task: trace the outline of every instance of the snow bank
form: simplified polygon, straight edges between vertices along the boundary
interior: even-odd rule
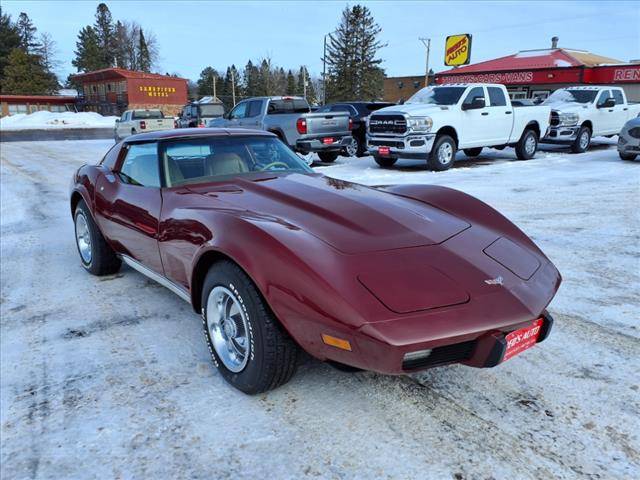
[[[57,112],[39,111],[29,114],[17,114],[0,119],[0,129],[5,130],[55,129],[66,128],[112,128],[115,124],[116,116],[108,116],[106,117],[94,112],[83,112],[79,113],[71,112]]]

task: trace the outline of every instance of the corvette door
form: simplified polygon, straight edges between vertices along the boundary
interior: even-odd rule
[[[163,270],[158,247],[158,224],[161,206],[160,179],[156,142],[126,145],[126,151],[115,167],[113,171],[100,177],[97,182],[95,196],[95,208],[97,220],[102,232],[112,243],[117,252],[128,256],[158,273],[162,274]]]

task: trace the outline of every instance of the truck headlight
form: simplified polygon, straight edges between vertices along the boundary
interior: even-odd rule
[[[559,115],[559,117],[560,125],[565,126],[574,126],[578,124],[579,118],[578,114],[572,113],[563,113]]]
[[[409,118],[407,123],[409,128],[413,131],[422,132],[428,132],[431,130],[433,123],[431,117],[412,117],[414,118]]]

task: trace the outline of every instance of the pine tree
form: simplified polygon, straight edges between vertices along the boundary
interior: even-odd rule
[[[303,66],[304,67],[300,67],[297,77],[297,94],[302,96],[305,91],[305,81],[306,83],[306,96],[308,103],[312,104],[316,104],[317,102],[316,90],[315,89],[314,84],[309,76],[307,69]]]
[[[244,70],[243,79],[243,86],[244,94],[248,97],[252,97],[262,95],[259,89],[260,77],[260,72],[258,68],[249,60],[246,65]]]
[[[272,79],[271,64],[270,59],[263,59],[260,64],[258,78],[258,83],[257,90],[259,96],[268,96],[272,95]]]
[[[56,92],[59,87],[57,80],[54,75],[47,71],[43,66],[39,55],[26,53],[22,48],[14,48],[8,58],[8,62],[5,68],[4,77],[2,84],[2,93],[7,94],[51,94]]]
[[[33,24],[31,20],[25,12],[21,12],[18,19],[17,25],[18,33],[20,37],[20,47],[27,53],[34,53],[39,45],[36,39],[37,28]]]
[[[105,3],[100,3],[97,7],[95,17],[94,29],[97,35],[101,53],[100,58],[101,68],[108,68],[113,66],[114,62],[114,55],[116,48],[114,34],[114,27],[111,12]]]
[[[129,40],[127,29],[124,23],[117,21],[114,27],[113,39],[114,43],[114,65],[119,68],[130,69],[130,62],[127,49],[127,45]]]
[[[380,66],[382,61],[376,58],[377,51],[384,46],[377,38],[381,31],[380,27],[376,24],[368,7],[359,5],[351,7],[346,7],[342,14],[341,22],[335,34],[330,36],[326,60],[328,71],[326,82],[326,90],[327,100],[336,101],[357,99],[362,100],[371,100],[379,98],[382,94],[384,72]]]
[[[303,90],[298,90],[297,91],[295,78],[291,70],[288,70],[287,77],[287,83],[286,94],[289,95],[302,95]]]
[[[144,35],[142,28],[140,28],[139,35],[139,39],[137,55],[138,60],[137,61],[139,71],[150,72],[151,68],[151,58],[148,46],[146,41]]]
[[[75,57],[72,61],[72,65],[80,72],[86,72],[96,70],[103,68],[98,36],[95,30],[92,26],[86,26],[79,32],[76,44]]]
[[[238,83],[239,77],[235,65],[227,68],[222,87],[222,91],[218,96],[223,103],[227,111],[234,107],[233,96],[234,88],[233,84],[235,80],[235,91],[236,103],[240,98],[241,94]]]
[[[224,87],[224,80],[215,69],[211,67],[207,67],[201,71],[200,76],[197,82],[197,97],[210,96],[214,95],[213,83],[215,79],[216,87],[216,95],[220,95]]]
[[[4,76],[4,70],[8,62],[8,58],[12,50],[20,46],[21,39],[16,25],[12,22],[10,14],[3,14],[0,6],[0,83],[2,83]]]

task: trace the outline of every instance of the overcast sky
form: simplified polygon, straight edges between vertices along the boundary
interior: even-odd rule
[[[624,61],[640,58],[640,2],[572,2],[568,1],[490,2],[407,2],[378,1],[366,2],[382,29],[381,40],[389,45],[378,53],[388,76],[424,74],[425,50],[417,37],[430,37],[432,41],[430,66],[437,72],[443,70],[444,40],[447,35],[465,33],[473,34],[471,59],[473,63],[529,49],[549,48],[552,35],[560,36],[560,47],[583,49]],[[341,12],[347,3],[342,1],[234,2],[114,1],[106,1],[115,19],[134,20],[155,33],[160,49],[159,72],[176,72],[188,78],[197,79],[201,70],[210,65],[219,70],[233,63],[242,68],[248,60],[269,56],[275,64],[290,69],[305,63],[313,75],[319,75],[322,70],[323,35],[337,28]],[[63,62],[58,72],[64,78],[74,70],[71,64],[77,33],[83,26],[93,23],[97,1],[28,1],[2,0],[2,9],[15,19],[22,10],[29,15],[39,30],[51,33],[57,42],[59,60]]]

